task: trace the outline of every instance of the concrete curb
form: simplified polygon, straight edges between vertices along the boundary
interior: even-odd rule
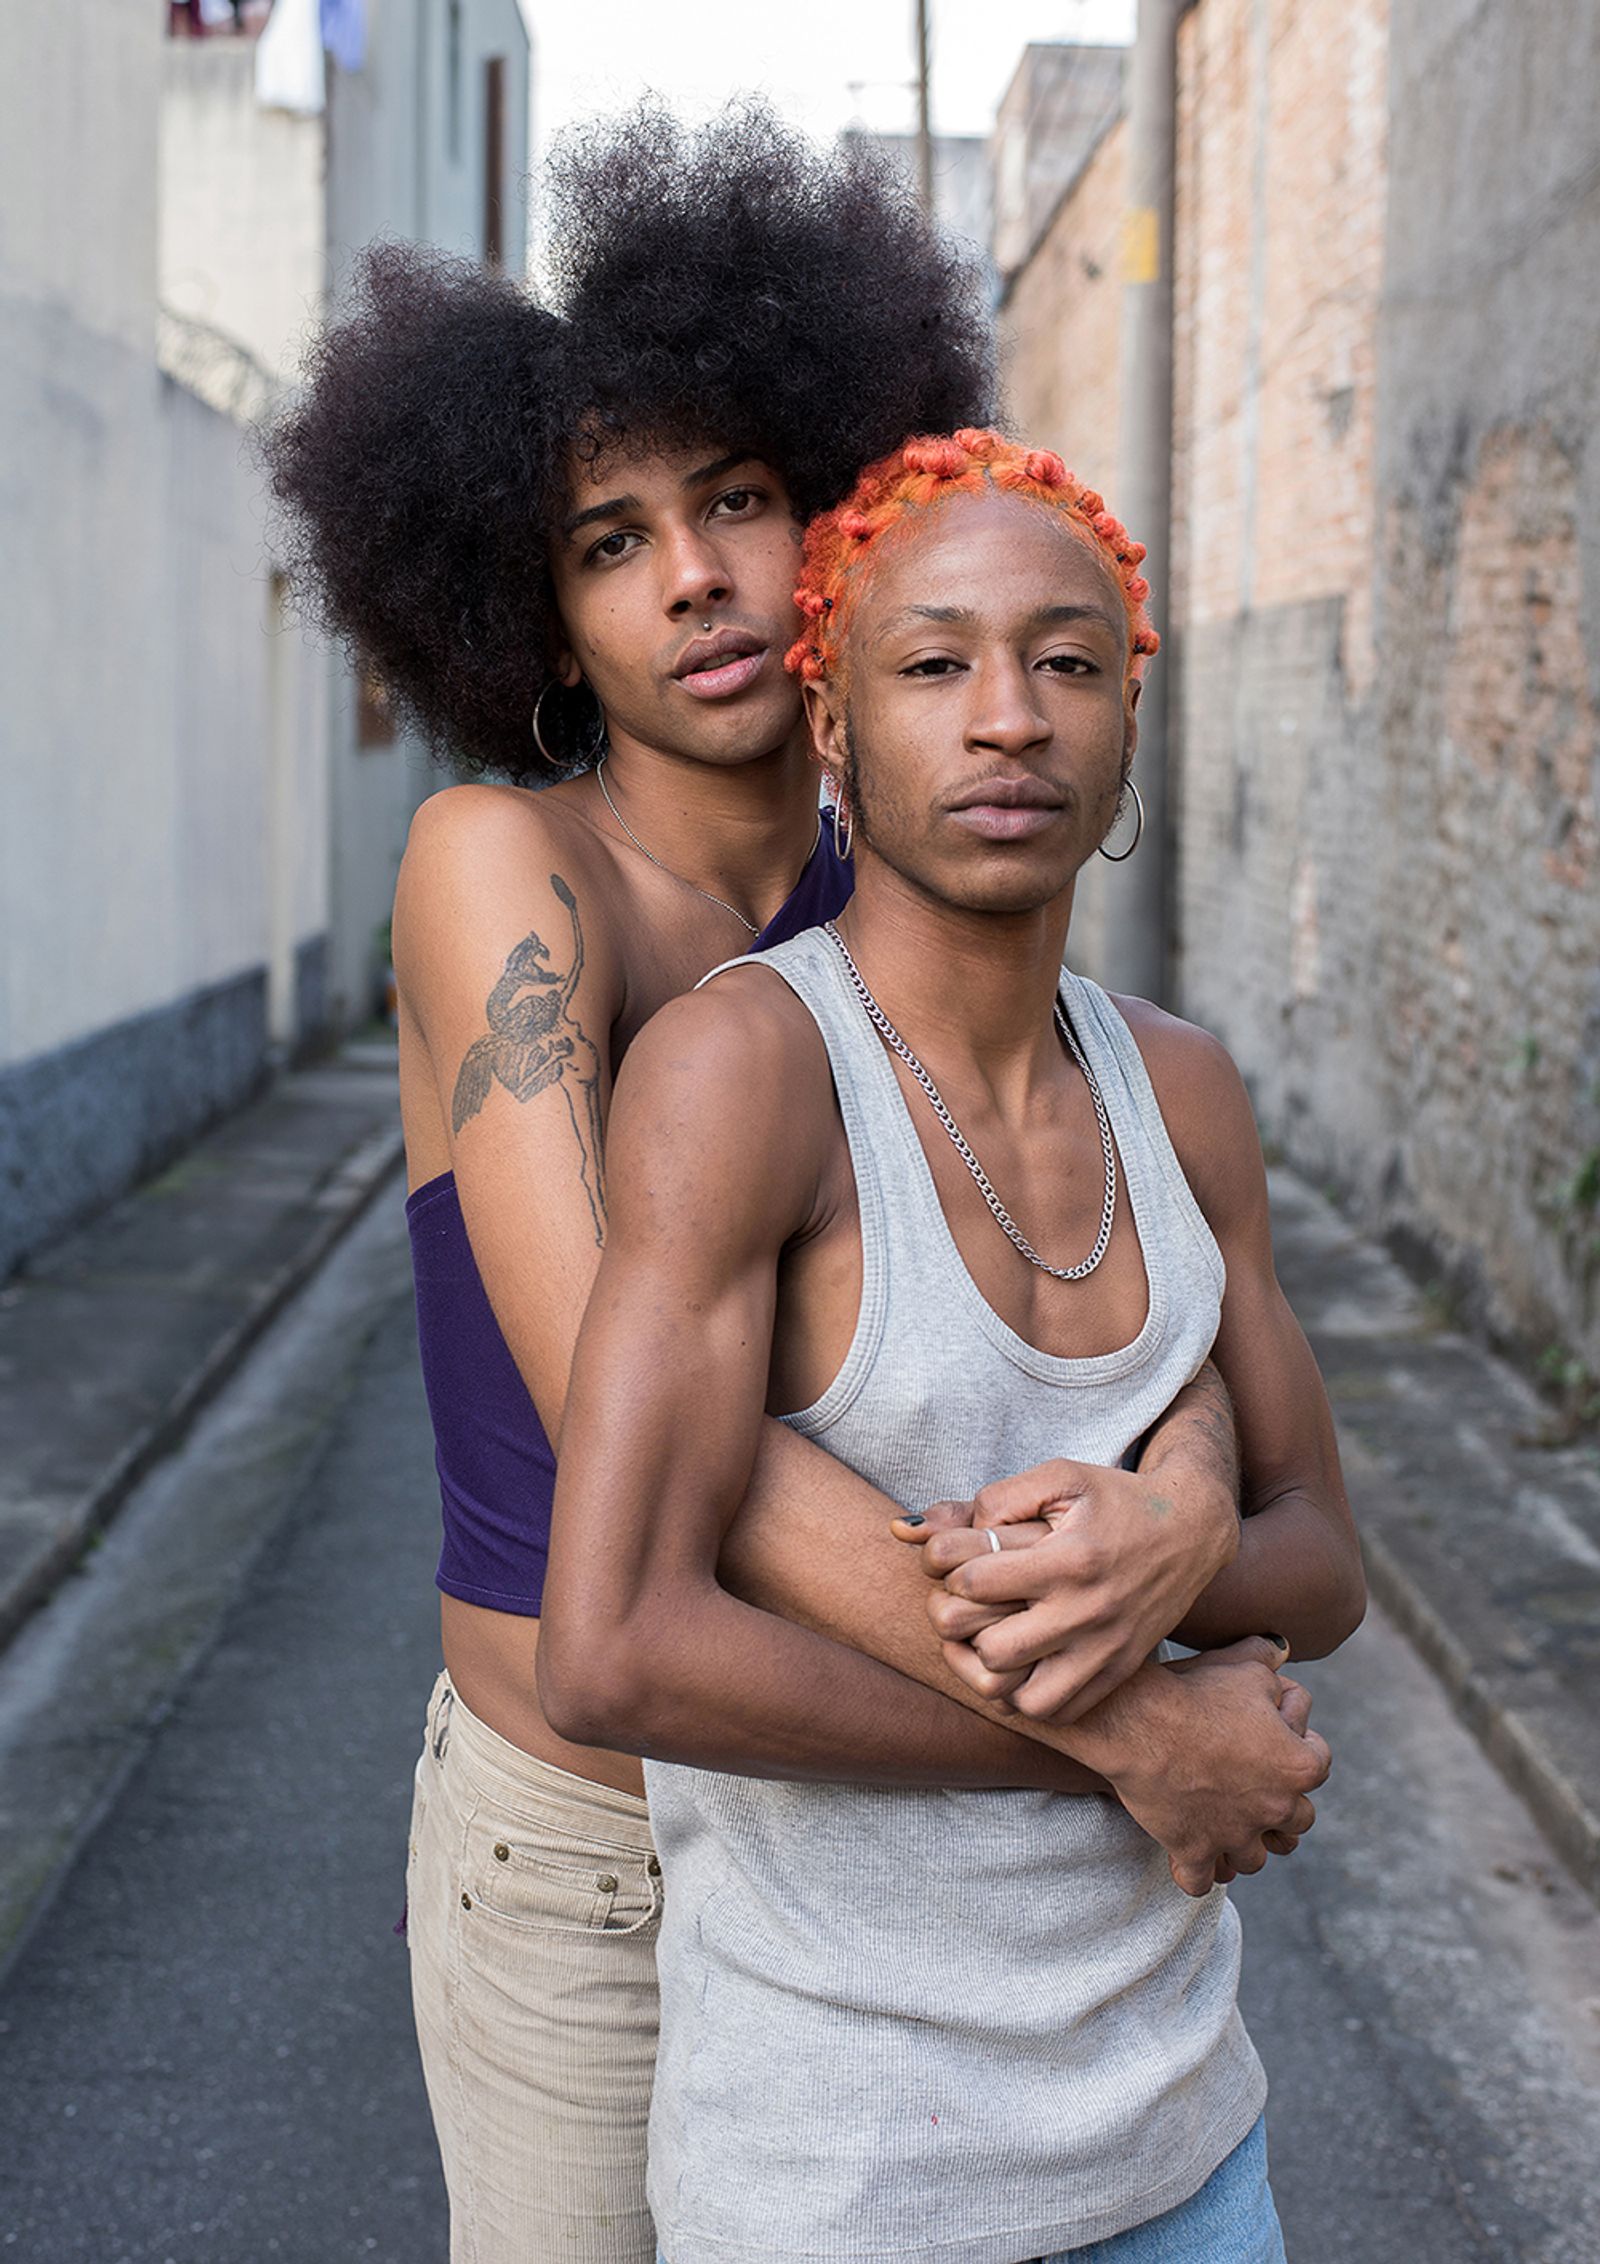
[[[1310,1340],[1328,1388],[1372,1593],[1437,1678],[1462,1722],[1528,1808],[1581,1888],[1600,1898],[1600,1555],[1600,1462],[1591,1443],[1543,1441],[1547,1412],[1526,1379],[1482,1344],[1443,1326],[1422,1291],[1378,1244],[1366,1240],[1309,1184],[1283,1168],[1273,1171],[1274,1235],[1280,1279]]]
[[[1414,1288],[1302,1181],[1275,1173],[1281,1273],[1325,1367],[1373,1594],[1438,1679],[1462,1721],[1534,1815],[1580,1886],[1600,1898],[1600,1742],[1588,1734],[1594,1655],[1562,1640],[1560,1614],[1600,1546],[1600,1476],[1537,1458],[1544,1524],[1517,1524],[1518,1488],[1530,1492],[1528,1456],[1516,1439],[1533,1403],[1524,1386],[1482,1349],[1425,1327]],[[378,1124],[331,1126],[333,1139],[355,1139],[340,1156],[320,1129],[290,1148],[279,1200],[288,1219],[276,1258],[246,1288],[234,1274],[234,1308],[207,1338],[190,1331],[188,1365],[161,1381],[95,1468],[88,1436],[75,1492],[65,1485],[29,1538],[0,1563],[0,1646],[4,1646],[109,1525],[140,1480],[179,1444],[288,1302],[307,1285],[402,1165],[400,1128],[387,1108]],[[250,1181],[281,1114],[217,1167]],[[179,1251],[174,1278],[182,1284],[187,1256]]]
[[[1498,1695],[1379,1532],[1363,1526],[1362,1545],[1371,1594],[1440,1681],[1458,1716],[1529,1809],[1580,1886],[1600,1901],[1600,1815],[1520,1712]],[[1364,1483],[1354,1473],[1368,1459],[1340,1436],[1359,1524]]]
[[[197,1415],[219,1391],[284,1304],[305,1285],[403,1162],[403,1142],[398,1124],[383,1127],[345,1158],[316,1197],[311,1227],[298,1246],[252,1294],[243,1312],[186,1372],[152,1415],[136,1426],[116,1455],[60,1516],[55,1534],[0,1589],[0,1648],[79,1561],[83,1551],[108,1524],[141,1477],[176,1446]]]

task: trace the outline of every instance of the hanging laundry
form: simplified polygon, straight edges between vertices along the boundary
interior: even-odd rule
[[[277,0],[270,17],[255,46],[255,95],[260,106],[282,109],[304,115],[318,114],[325,109],[325,69],[319,0]]]
[[[332,56],[339,69],[348,72],[358,71],[364,66],[366,38],[366,0],[320,0],[321,32],[324,47]]]

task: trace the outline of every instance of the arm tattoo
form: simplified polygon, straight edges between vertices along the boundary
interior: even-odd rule
[[[514,947],[485,1005],[489,1033],[472,1044],[462,1064],[452,1098],[452,1132],[457,1135],[482,1107],[496,1081],[522,1103],[553,1085],[560,1088],[578,1145],[581,1181],[590,1207],[596,1243],[604,1240],[603,1135],[599,1097],[601,1066],[599,1052],[569,1008],[584,966],[584,944],[575,896],[561,875],[550,875],[552,889],[569,914],[573,938],[572,964],[565,975],[550,966],[551,948],[533,931]]]

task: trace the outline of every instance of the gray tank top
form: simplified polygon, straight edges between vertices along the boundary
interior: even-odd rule
[[[1238,1921],[1222,1889],[1196,1903],[1172,1885],[1164,1855],[1110,1799],[1025,1792],[920,1791],[769,1782],[648,1763],[649,1808],[669,1887],[661,1943],[662,2027],[651,2135],[651,2205],[669,2264],[809,2258],[1008,2264],[1105,2239],[1187,2200],[1250,2129],[1261,2109],[1266,2081],[1237,2011]],[[959,1256],[891,1062],[825,935],[814,929],[754,961],[784,978],[814,1016],[827,1048],[858,1187],[864,1275],[858,1323],[840,1372],[815,1404],[785,1419],[905,1505],[969,1496],[986,1482],[1060,1454],[1109,1466],[1157,1419],[1205,1359],[1219,1325],[1223,1261],[1177,1162],[1132,1033],[1103,990],[1064,971],[1063,1001],[1109,1112],[1147,1272],[1148,1318],[1133,1343],[1104,1356],[1063,1360],[1029,1346],[986,1303]]]

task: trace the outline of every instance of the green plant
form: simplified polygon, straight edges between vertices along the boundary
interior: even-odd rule
[[[1556,1423],[1537,1443],[1554,1446],[1571,1444],[1579,1434],[1600,1422],[1600,1379],[1582,1356],[1560,1341],[1547,1346],[1535,1365],[1538,1377],[1559,1403]]]
[[[1592,1213],[1600,1206],[1600,1147],[1593,1147],[1582,1158],[1565,1191],[1565,1204],[1569,1209]]]

